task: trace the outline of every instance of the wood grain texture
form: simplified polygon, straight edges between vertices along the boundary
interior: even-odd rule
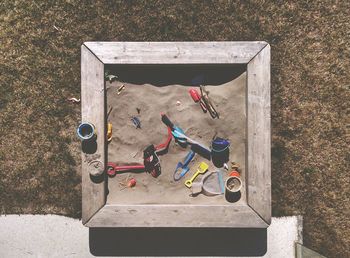
[[[97,150],[92,154],[88,154],[82,153],[82,221],[84,225],[105,203],[105,199],[106,195],[105,191],[106,181],[104,177],[98,182],[94,182],[91,178],[90,174],[93,174],[92,167],[88,165],[90,160],[99,160],[104,168],[105,164],[106,158],[106,153],[105,149],[106,145],[105,112],[105,95],[104,72],[104,64],[102,63],[83,45],[81,48],[81,98],[82,122],[89,122],[94,125],[97,132]]]
[[[84,42],[85,46],[91,50],[104,64],[246,64],[268,43],[257,41],[255,42]]]
[[[229,205],[205,205],[201,206],[195,205],[105,205],[86,225],[90,227],[200,227],[209,228],[213,227],[232,228],[267,228],[268,226],[248,205],[242,205],[238,206],[233,204]]]
[[[247,65],[247,164],[247,199],[248,205],[259,214],[266,223],[271,224],[271,138],[270,115],[270,46],[266,45]]]

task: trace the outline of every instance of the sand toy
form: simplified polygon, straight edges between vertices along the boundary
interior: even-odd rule
[[[200,182],[193,182],[191,189],[193,197],[201,193],[207,196],[211,196],[220,195],[224,193],[225,189],[223,178],[223,172],[219,170],[220,171],[211,172],[203,177]]]
[[[194,140],[187,136],[185,134],[182,129],[177,126],[175,126],[165,114],[161,114],[163,123],[169,127],[167,128],[171,128],[172,134],[177,142],[179,142],[181,146],[186,147],[187,144],[191,145],[191,150],[192,150],[196,153],[209,160],[211,159],[211,152],[208,148]]]
[[[166,141],[156,146],[152,144],[147,147],[144,151],[143,156],[143,164],[118,165],[112,162],[107,162],[107,174],[112,177],[119,173],[132,172],[146,172],[150,173],[154,177],[158,177],[161,173],[161,169],[159,155],[165,154],[168,147],[172,138],[171,130],[172,129],[168,128],[168,135]]]
[[[110,142],[112,139],[112,123],[108,123],[107,126],[107,142]]]
[[[210,114],[212,118],[219,118],[219,114],[216,110],[214,105],[209,97],[209,91],[205,90],[205,87],[201,85],[200,88],[201,94],[201,98],[205,104],[206,107]]]
[[[140,118],[134,117],[132,117],[131,120],[135,126],[137,130],[138,128],[141,129],[141,123],[139,119]]]
[[[134,172],[143,172],[145,171],[145,167],[143,164],[127,165],[122,165],[118,166],[118,165],[112,162],[108,162],[107,165],[107,174],[111,177],[115,176],[117,173]]]
[[[213,139],[211,147],[211,153],[212,161],[215,166],[219,168],[223,167],[225,163],[227,163],[229,160],[229,152],[230,142],[227,140],[219,137],[215,137],[215,139]]]
[[[79,138],[83,141],[89,141],[95,139],[96,135],[95,127],[93,124],[86,122],[84,122],[80,124],[77,129],[77,134]]]
[[[202,98],[201,97],[201,96],[196,89],[191,89],[190,88],[189,93],[195,103],[199,103],[204,113],[208,112],[207,111],[206,105],[205,104]]]
[[[123,90],[125,89],[125,85],[124,84],[120,86],[117,90],[117,95],[120,95]]]
[[[148,146],[144,151],[143,154],[145,170],[150,173],[154,178],[158,177],[161,173],[160,159],[159,159],[158,155],[162,155],[166,153],[172,138],[172,133],[170,128],[167,128],[168,132],[168,134],[167,138],[165,142],[155,146],[153,144]]]
[[[188,166],[190,162],[191,162],[195,155],[195,152],[191,150],[186,156],[183,162],[184,163],[180,162],[178,163],[174,172],[173,178],[174,176],[174,181],[178,181],[179,180],[188,172],[190,168]]]
[[[231,176],[226,179],[225,186],[226,190],[230,193],[236,193],[240,191],[242,187],[242,182],[239,176]]]
[[[171,129],[171,132],[173,136],[175,139],[175,141],[183,145],[186,145],[187,143],[187,136],[185,135],[183,130],[179,127],[174,125],[170,120],[165,114],[161,113],[161,119],[164,124],[169,128]]]
[[[205,162],[201,162],[198,167],[196,172],[195,173],[191,178],[192,179],[187,180],[185,183],[185,184],[189,189],[192,186],[193,182],[199,174],[205,174],[209,167]]]

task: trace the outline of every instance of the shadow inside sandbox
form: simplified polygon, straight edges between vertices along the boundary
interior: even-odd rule
[[[209,85],[220,85],[231,81],[237,78],[246,71],[246,65],[231,64],[197,65],[190,65],[186,64],[176,65],[106,65],[105,70],[112,74],[117,76],[119,81],[138,85],[149,84],[161,87],[161,86],[176,85],[190,86]]]
[[[263,256],[267,250],[267,229],[263,228],[237,228],[233,229],[223,228],[89,228],[89,238],[90,252],[96,256],[244,256]]]

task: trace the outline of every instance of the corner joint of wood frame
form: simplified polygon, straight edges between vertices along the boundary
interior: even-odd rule
[[[105,206],[105,204],[103,205],[94,213],[90,216],[86,218],[87,217],[82,216],[82,223],[85,227],[89,227],[88,224],[97,213],[101,211],[100,210],[104,208]]]
[[[270,55],[270,51],[271,47],[270,44],[265,41],[260,42],[266,44],[253,56],[247,64],[247,65],[251,62],[263,51],[269,51],[269,55]]]
[[[248,203],[247,203],[249,207],[250,207],[252,211],[256,213],[268,226],[271,224],[271,213],[270,211],[268,215],[265,214],[264,216],[255,210],[253,206]]]
[[[86,49],[86,51],[89,51],[97,60],[103,64],[105,63],[98,57],[98,54],[97,56],[91,48],[90,49],[87,43],[90,43],[88,42],[84,42],[81,46],[81,51],[83,51],[83,49]]]

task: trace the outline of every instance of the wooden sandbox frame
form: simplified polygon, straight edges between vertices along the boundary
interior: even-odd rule
[[[91,178],[88,165],[84,152],[82,156],[82,223],[89,227],[198,227],[209,228],[213,227],[232,228],[267,228],[271,222],[271,140],[270,117],[270,46],[265,42],[257,42],[85,42],[81,47],[81,79],[82,121],[94,124],[98,133],[96,154],[101,157],[100,160],[105,167],[107,160],[106,118],[107,114],[106,103],[106,93],[104,73],[105,65],[122,64],[156,65],[183,64],[244,64],[247,68],[246,113],[246,145],[247,203],[238,206],[230,204],[224,205],[158,205],[154,204],[142,205],[106,205],[107,187],[107,178],[104,173],[102,180],[97,181]]]

